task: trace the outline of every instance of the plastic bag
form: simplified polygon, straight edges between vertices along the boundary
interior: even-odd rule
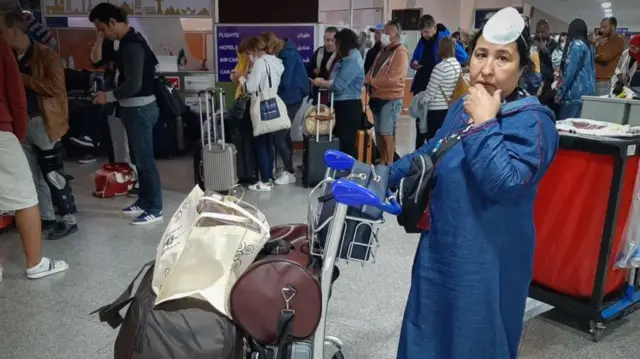
[[[637,175],[632,199],[631,208],[626,222],[622,240],[623,240],[622,247],[616,259],[616,268],[640,268],[640,170]]]

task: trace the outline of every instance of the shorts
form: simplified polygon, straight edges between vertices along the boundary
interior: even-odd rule
[[[0,131],[0,212],[9,211],[16,211],[32,207],[38,205],[38,200],[34,182],[30,168],[22,147],[15,135],[9,132]]]
[[[395,100],[391,100],[387,102],[381,107],[379,111],[373,112],[374,122],[375,133],[380,136],[391,136],[395,135],[397,122],[402,110],[403,102],[402,98]]]

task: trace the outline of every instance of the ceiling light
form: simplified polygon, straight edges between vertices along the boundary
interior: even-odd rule
[[[601,3],[601,7],[604,9],[610,8],[611,7],[611,3],[609,2],[603,2],[605,3]]]

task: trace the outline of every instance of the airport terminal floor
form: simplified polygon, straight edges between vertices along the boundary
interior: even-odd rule
[[[67,163],[68,172],[75,177],[73,184],[78,207],[79,232],[64,240],[44,242],[44,253],[53,258],[67,260],[71,267],[67,272],[37,281],[28,281],[23,274],[23,253],[16,232],[0,233],[0,260],[4,267],[4,277],[0,284],[0,359],[113,359],[112,351],[116,332],[89,313],[117,297],[145,262],[154,258],[157,245],[164,229],[163,224],[142,228],[132,227],[119,214],[119,209],[131,203],[129,198],[99,199],[92,197],[93,173],[99,164],[81,165]],[[341,277],[336,283],[330,304],[328,333],[339,337],[345,341],[344,353],[347,359],[394,359],[410,277],[410,270],[418,237],[406,235],[392,220],[382,227],[377,262],[366,266],[342,263]],[[593,343],[588,334],[578,329],[572,318],[563,318],[552,310],[532,318],[531,312],[538,312],[541,306],[531,301],[525,324],[520,353],[522,359],[636,359],[640,350],[640,312],[612,324],[600,343]],[[270,193],[246,193],[244,199],[257,206],[266,214],[271,225],[305,221],[308,190],[301,187],[280,186]],[[193,186],[191,157],[158,162],[163,181],[166,221]],[[399,152],[405,153],[413,142],[413,124],[405,117],[399,125],[398,136],[400,140]]]

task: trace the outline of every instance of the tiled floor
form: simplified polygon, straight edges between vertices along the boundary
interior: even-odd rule
[[[81,166],[69,162],[68,171],[76,177],[73,184],[79,210],[80,231],[68,239],[44,243],[46,255],[66,260],[72,265],[68,273],[38,281],[27,281],[22,271],[22,252],[18,237],[15,233],[0,234],[0,258],[5,268],[4,278],[0,285],[0,359],[111,359],[115,332],[88,313],[118,296],[144,262],[154,258],[156,247],[163,230],[162,224],[152,228],[134,228],[118,215],[118,209],[130,203],[128,198],[101,200],[91,197],[92,174],[97,165]],[[343,266],[341,278],[336,284],[329,315],[329,332],[342,338],[346,344],[344,351],[347,358],[370,359],[394,359],[400,323],[409,283],[409,273],[417,238],[405,235],[391,220],[381,231],[381,246],[376,264],[363,267],[356,265]],[[591,342],[587,334],[547,319],[555,313],[548,313],[526,322],[520,356],[526,359],[628,359],[637,358],[640,350],[640,314],[633,315],[618,323],[619,327],[597,344]],[[258,194],[247,193],[245,199],[263,210],[273,224],[305,221],[307,190],[299,187],[278,187],[274,192]],[[159,162],[163,180],[166,213],[171,214],[193,185],[190,158]],[[405,145],[413,142],[409,121],[400,123],[399,134]],[[532,302],[532,309],[539,308]]]

